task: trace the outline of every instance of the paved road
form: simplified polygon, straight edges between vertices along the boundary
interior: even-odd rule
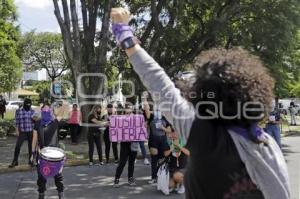
[[[123,177],[121,182],[122,186],[116,189],[112,187],[113,180],[112,175],[113,177],[116,168],[113,164],[102,166],[92,166],[94,167],[82,166],[69,168],[65,168],[64,172],[66,189],[66,199],[97,199],[101,198],[106,199],[141,199],[139,198],[148,199],[157,199],[164,197],[160,192],[156,191],[156,186],[148,185],[147,181],[151,179],[148,177],[151,168],[143,165],[139,160],[136,166],[137,186],[135,187],[129,187],[126,183],[126,178],[127,172],[124,170]],[[36,187],[35,182],[37,173],[25,172],[23,173],[13,173],[0,175],[0,199],[32,199],[37,198]],[[46,193],[46,199],[56,198],[57,192],[56,192],[54,183],[52,179],[49,179],[48,189]],[[173,194],[168,197],[168,199],[184,199],[183,195]]]
[[[290,178],[292,196],[292,199],[300,199],[300,136],[299,134],[296,136],[290,136],[283,138],[283,149],[288,165],[289,172]]]
[[[121,181],[122,187],[118,189],[112,188],[113,177],[115,169],[115,165],[97,166],[91,167],[85,166],[66,168],[64,170],[66,189],[66,199],[96,199],[100,198],[109,199],[136,199],[140,198],[147,199],[158,199],[164,197],[162,194],[156,191],[155,186],[151,186],[147,184],[149,174],[150,168],[144,165],[139,161],[136,167],[136,173],[138,186],[134,187],[128,187],[125,180],[126,172],[124,172],[123,181]],[[1,199],[32,199],[36,198],[36,187],[35,182],[37,173],[25,172],[23,173],[13,173],[0,175],[0,193]],[[285,154],[288,165],[292,191],[292,199],[300,199],[299,187],[300,185],[300,136],[291,136],[283,139],[283,150]],[[47,198],[48,199],[56,198],[56,192],[53,180],[50,180],[48,185]],[[167,199],[183,199],[182,195],[173,194]]]

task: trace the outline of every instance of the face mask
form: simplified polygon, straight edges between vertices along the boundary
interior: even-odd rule
[[[31,107],[32,104],[30,99],[25,99],[23,106],[23,108],[27,111],[28,111],[32,108]]]
[[[48,109],[44,110],[44,108],[41,112],[41,125],[45,126],[46,125],[52,122],[53,120],[53,118],[52,113],[50,109],[46,110]]]
[[[154,111],[154,118],[157,119],[162,119],[162,116],[160,111]]]

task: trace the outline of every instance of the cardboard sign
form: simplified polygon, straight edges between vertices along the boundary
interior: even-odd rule
[[[123,142],[142,141],[146,141],[147,137],[147,129],[146,131],[144,116],[142,115],[114,115],[109,118],[110,122],[109,133],[111,142]]]

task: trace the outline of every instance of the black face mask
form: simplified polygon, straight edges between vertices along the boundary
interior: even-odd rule
[[[27,111],[28,111],[32,108],[31,107],[32,104],[30,99],[25,99],[24,101],[23,108]]]
[[[29,111],[31,108],[31,104],[24,104],[24,106],[23,106],[26,111]]]

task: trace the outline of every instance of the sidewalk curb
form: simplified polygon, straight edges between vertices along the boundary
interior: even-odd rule
[[[3,167],[5,166],[0,167],[0,174],[14,173],[17,172],[24,172],[33,170],[33,168],[28,165],[20,165],[13,168]],[[70,167],[77,166],[88,165],[88,160],[86,159],[82,160],[72,160],[66,161],[65,167]]]
[[[299,134],[300,136],[300,132],[298,131],[289,131],[291,132],[286,132],[282,134],[281,133],[281,137],[286,137],[296,135],[294,134]]]
[[[8,168],[8,166],[0,166],[0,175],[3,174],[19,172],[25,172],[33,170],[33,168],[28,165],[20,165],[13,168]],[[73,160],[75,159],[69,160],[67,159],[66,163],[65,163],[64,167],[68,167],[83,166],[88,166],[89,160],[87,159],[83,159]],[[137,156],[137,160],[141,160],[143,156],[139,155]]]

